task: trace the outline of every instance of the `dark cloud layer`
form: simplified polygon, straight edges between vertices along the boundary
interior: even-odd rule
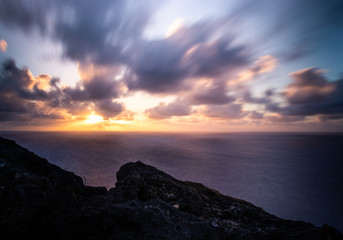
[[[1,84],[0,92],[5,96],[10,94],[14,97],[26,99],[37,100],[44,100],[49,98],[48,94],[43,90],[38,87],[38,83],[34,81],[28,69],[19,69],[13,60],[8,60],[3,63],[1,71],[1,80],[0,84]]]
[[[321,71],[314,68],[307,69],[292,73],[291,76],[293,78],[293,82],[284,90],[283,94],[291,105],[317,104],[317,103],[330,101],[330,97],[331,99],[334,94],[334,98],[338,95],[336,93],[339,87],[339,81],[331,83],[326,80],[323,75]],[[336,98],[331,100],[336,102]]]
[[[181,59],[186,49],[180,50],[175,48],[175,46],[167,40],[157,40],[155,41],[147,42],[143,44],[136,54],[133,55],[130,65],[132,67],[128,76],[126,79],[128,85],[130,89],[142,89],[151,92],[171,92],[176,91],[180,83],[187,74],[187,70],[181,63]]]
[[[156,107],[146,110],[146,113],[149,118],[154,119],[165,119],[170,118],[174,116],[186,116],[191,114],[191,110],[190,106],[186,103],[180,102],[172,102],[174,103],[167,104],[161,103]]]
[[[193,105],[203,105],[201,104],[217,105],[226,104],[235,100],[235,97],[230,96],[227,94],[228,90],[226,85],[227,85],[225,81],[218,81],[210,83],[209,86],[206,83],[204,87],[200,85],[199,87],[195,88],[188,98],[189,98],[189,102]]]
[[[78,101],[101,100],[111,98],[116,98],[118,95],[118,90],[119,86],[118,85],[119,83],[114,80],[110,80],[101,78],[94,78],[89,81],[78,85],[76,88],[66,87],[63,91],[66,95],[70,96],[71,100]]]
[[[132,8],[128,8],[128,1],[117,0],[115,1],[109,0],[98,2],[90,0],[84,1],[70,1],[63,3],[56,2],[58,17],[53,30],[52,37],[58,40],[63,44],[65,56],[73,60],[84,62],[90,61],[100,64],[109,64],[122,63],[126,61],[125,48],[129,47],[141,34],[148,20],[148,10],[144,4],[137,3],[137,7],[140,10],[132,12]]]
[[[123,50],[138,37],[140,36],[149,19],[148,15],[149,11],[147,7],[150,1],[145,4],[137,2],[135,8],[129,8],[129,1],[119,0],[105,0],[100,3],[90,0],[77,0],[73,1],[63,0],[22,0],[14,1],[4,0],[1,5],[0,12],[0,21],[9,26],[17,27],[28,33],[36,29],[40,31],[43,36],[51,37],[54,40],[61,42],[62,44],[65,57],[78,61],[83,62],[91,61],[97,63],[114,63],[124,61]]]
[[[227,104],[225,105],[210,105],[200,111],[202,114],[210,118],[227,120],[225,119],[240,119],[247,115],[249,113],[243,111],[242,106],[241,104]]]
[[[96,107],[96,112],[102,116],[106,119],[112,118],[120,114],[124,109],[121,103],[114,102],[110,99],[106,99],[108,100],[103,100],[95,103]]]
[[[126,80],[130,89],[140,89],[154,93],[175,92],[186,87],[182,84],[185,79],[195,77],[217,77],[224,73],[233,72],[238,67],[244,66],[249,63],[249,58],[245,51],[244,46],[234,46],[231,39],[227,39],[223,38],[215,41],[210,40],[220,27],[214,23],[211,24],[207,23],[199,23],[189,26],[183,26],[176,32],[172,35],[164,39],[145,42],[142,43],[132,56],[129,66],[131,67],[129,76]]]
[[[269,111],[282,113],[282,115],[295,116],[329,115],[333,115],[337,119],[341,117],[343,112],[343,79],[329,82],[323,75],[323,71],[313,68],[309,68],[292,73],[293,82],[286,87],[282,94],[286,99],[288,101],[289,105],[285,107],[280,107],[276,104],[268,104],[267,107]],[[331,117],[327,116],[323,118],[329,119]]]
[[[115,83],[109,83],[106,81],[90,81],[89,85],[84,83],[85,88],[76,87],[72,88],[69,87],[62,89],[58,86],[59,79],[51,78],[47,75],[40,75],[35,78],[27,68],[19,69],[13,60],[8,60],[3,62],[0,68],[0,121],[9,121],[16,120],[23,121],[46,118],[55,119],[62,119],[68,117],[62,112],[65,111],[68,113],[77,115],[85,111],[93,105],[95,110],[100,113],[106,118],[112,117],[117,115],[124,110],[122,105],[111,100],[116,97],[116,88]]]
[[[30,1],[26,0],[13,1],[9,0],[2,0],[0,7],[0,20],[5,24],[12,27],[18,27],[27,32],[28,32],[36,28],[38,28],[42,34],[45,32],[47,23],[46,19],[47,11],[51,6],[51,0],[44,1],[46,0],[34,0]]]
[[[47,91],[40,88],[41,80],[50,86],[53,86],[56,80],[48,78],[44,75],[34,78],[28,69],[19,69],[13,60],[6,60],[2,65],[0,71],[0,121],[8,121],[19,120],[24,121],[40,118],[45,118],[58,119],[63,118],[61,115],[54,111],[47,111],[41,107],[50,100],[57,97],[57,91],[53,90]]]

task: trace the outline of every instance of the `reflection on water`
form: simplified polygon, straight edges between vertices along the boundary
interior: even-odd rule
[[[62,133],[48,132],[44,133],[20,132],[1,132],[0,136],[10,138],[53,163],[86,178],[89,185],[113,187],[115,183],[115,173],[121,165],[127,162],[139,160],[156,167],[170,174],[179,179],[200,182],[225,194],[249,201],[280,217],[292,219],[309,221],[319,225],[325,223],[333,225],[343,231],[343,224],[341,219],[343,215],[343,189],[343,135],[252,133],[217,134],[164,134],[132,133],[66,132]]]

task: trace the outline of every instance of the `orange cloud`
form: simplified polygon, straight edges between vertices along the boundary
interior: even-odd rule
[[[135,118],[135,113],[131,111],[125,110],[122,112],[113,119],[116,121],[133,121]]]
[[[3,39],[1,39],[0,42],[0,51],[5,52],[6,52],[7,48],[7,46],[8,46],[6,41]]]
[[[184,24],[184,19],[182,18],[177,18],[168,28],[166,33],[165,36],[167,38],[174,34],[182,28]]]
[[[233,80],[230,80],[228,84],[230,85],[234,85],[238,84],[243,83],[252,79],[256,76],[261,74],[264,73],[273,71],[277,65],[277,59],[274,57],[270,55],[266,55],[264,56],[260,56],[255,62],[253,66],[252,66],[248,69],[238,74],[237,78]]]
[[[43,90],[47,90],[50,86],[50,84],[51,76],[44,74],[40,74],[39,76],[35,77],[35,82],[37,83],[35,83],[39,89]]]

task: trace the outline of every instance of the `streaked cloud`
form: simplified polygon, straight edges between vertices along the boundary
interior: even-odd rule
[[[161,103],[157,106],[146,110],[146,114],[149,118],[154,119],[165,119],[170,118],[174,116],[185,116],[190,115],[191,111],[191,109],[188,105],[181,102],[174,102],[169,104]]]
[[[240,119],[244,117],[248,112],[243,111],[242,105],[233,103],[232,104],[220,105],[209,105],[198,109],[198,113],[199,113],[209,118],[220,119],[228,120],[233,119]]]
[[[184,19],[182,18],[177,18],[168,28],[166,34],[166,38],[167,38],[174,34],[181,29],[184,24]]]
[[[286,99],[289,105],[282,107],[274,103],[269,103],[267,106],[268,110],[272,112],[277,112],[284,116],[311,116],[316,115],[321,116],[322,119],[337,119],[342,118],[343,108],[343,78],[335,81],[328,81],[323,75],[325,71],[314,68],[308,68],[297,71],[290,74],[293,80],[284,90],[282,94]]]
[[[287,98],[288,102],[293,105],[314,104],[321,102],[326,101],[336,92],[338,87],[335,82],[331,83],[326,80],[323,75],[324,71],[319,70],[314,68],[310,68],[291,73],[289,75],[293,78],[293,82],[287,86],[285,90],[283,91],[283,95]]]
[[[63,88],[59,86],[59,79],[53,78],[51,76],[42,74],[35,78],[27,68],[19,69],[13,60],[8,60],[1,65],[0,86],[0,96],[1,100],[0,109],[0,121],[20,120],[19,121],[35,120],[43,118],[69,119],[73,116],[83,115],[95,111],[100,113],[106,118],[110,118],[118,115],[125,109],[122,105],[114,101],[116,95],[113,83],[108,83],[104,80],[91,81],[83,86],[79,85],[74,88],[68,86]]]
[[[216,40],[211,40],[217,33],[220,27],[214,22],[202,22],[189,25],[179,26],[178,30],[167,38],[159,40],[147,41],[143,41],[137,50],[132,53],[128,73],[125,79],[130,90],[143,90],[153,93],[174,93],[186,88],[185,80],[196,77],[216,77],[229,72],[233,73],[240,67],[245,66],[249,61],[249,57],[244,51],[244,46],[236,46],[232,44],[233,39],[222,37]]]
[[[230,96],[226,93],[228,93],[228,88],[225,82],[226,81],[222,79],[200,78],[194,85],[194,86],[188,97],[189,101],[194,105],[209,104],[217,104],[221,105],[222,104],[226,104],[235,100],[235,97]]]
[[[58,45],[61,49],[59,61],[71,61],[78,66],[79,79],[74,79],[75,85],[65,85],[64,80],[43,71],[33,74],[28,67],[18,67],[14,60],[5,60],[1,66],[0,83],[0,121],[29,124],[46,119],[84,120],[99,115],[97,124],[102,127],[112,126],[121,122],[139,121],[160,120],[178,122],[215,122],[241,124],[305,123],[311,121],[338,121],[343,118],[342,79],[331,81],[323,70],[315,68],[304,68],[313,65],[322,67],[333,66],[327,71],[337,73],[342,57],[340,53],[343,34],[340,24],[343,14],[343,5],[341,1],[305,0],[293,0],[281,3],[270,0],[254,1],[239,1],[235,4],[221,3],[224,10],[218,17],[198,18],[189,18],[178,12],[169,28],[163,30],[165,36],[149,38],[144,34],[150,27],[159,24],[150,25],[163,3],[157,1],[105,0],[100,3],[92,0],[76,1],[56,0],[2,1],[0,11],[0,27],[24,33],[28,37],[37,37]],[[17,49],[7,49],[7,43],[3,38],[0,42],[0,51],[16,55]],[[146,106],[133,112],[125,103],[131,106]],[[289,75],[292,81],[288,85]],[[318,64],[312,64],[318,59]]]

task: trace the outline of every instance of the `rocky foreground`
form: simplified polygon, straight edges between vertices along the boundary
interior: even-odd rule
[[[331,239],[343,239],[342,234],[331,226],[316,227],[309,223],[281,219],[269,214],[262,209],[242,200],[223,195],[198,183],[180,181],[153,167],[146,165],[141,162],[129,163],[123,165],[117,173],[117,180],[116,187],[108,191],[103,187],[96,187],[84,186],[82,179],[71,172],[65,171],[22,147],[11,140],[0,138],[0,239],[181,239]]]

